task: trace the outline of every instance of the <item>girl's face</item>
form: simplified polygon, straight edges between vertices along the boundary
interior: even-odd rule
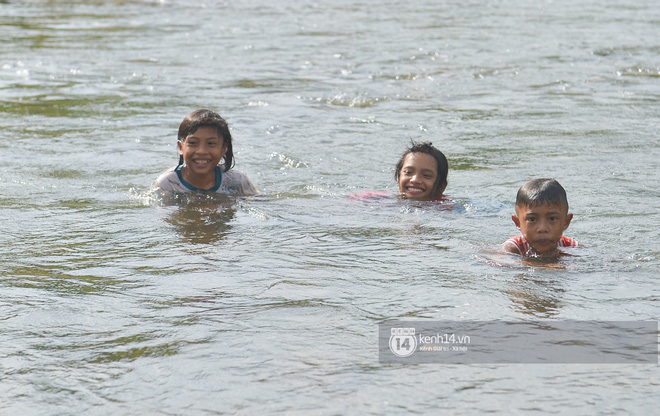
[[[199,128],[182,142],[178,142],[179,153],[183,156],[185,164],[191,175],[202,177],[207,176],[215,178],[215,167],[219,164],[227,149],[222,138],[218,136],[217,130],[212,127],[205,126]]]
[[[437,163],[434,157],[426,153],[414,152],[408,154],[405,158],[399,176],[398,184],[402,195],[406,198],[420,200],[428,199],[436,195],[431,195],[438,174],[437,169]]]

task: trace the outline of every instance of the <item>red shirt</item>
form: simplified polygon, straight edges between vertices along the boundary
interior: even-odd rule
[[[523,235],[518,235],[520,236],[513,237],[507,240],[504,244],[510,243],[516,246],[518,250],[520,255],[527,256],[534,252],[529,244],[526,240]],[[563,236],[558,240],[557,247],[576,247],[580,245],[576,240]]]

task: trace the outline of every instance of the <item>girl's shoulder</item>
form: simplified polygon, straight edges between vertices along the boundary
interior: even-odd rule
[[[259,192],[246,175],[239,171],[232,169],[222,173],[223,175],[222,188],[224,193],[235,195],[250,196],[259,194]]]
[[[155,181],[153,185],[154,188],[158,188],[166,191],[181,192],[186,192],[176,172],[176,166],[174,166],[161,173]]]
[[[348,196],[350,199],[359,201],[366,200],[392,199],[394,198],[390,191],[361,191],[363,192],[354,193]]]

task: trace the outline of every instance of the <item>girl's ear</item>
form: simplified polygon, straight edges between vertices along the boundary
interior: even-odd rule
[[[181,141],[179,141],[181,140],[177,141],[177,145],[178,149],[180,155],[183,155],[183,145]]]
[[[511,215],[513,216],[511,217],[517,228],[518,229],[520,230],[520,222],[519,218],[515,215]]]

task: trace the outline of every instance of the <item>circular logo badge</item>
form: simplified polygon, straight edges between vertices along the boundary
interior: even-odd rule
[[[391,328],[391,336],[389,340],[389,347],[393,354],[399,357],[407,357],[413,354],[418,346],[415,337],[415,328]]]

